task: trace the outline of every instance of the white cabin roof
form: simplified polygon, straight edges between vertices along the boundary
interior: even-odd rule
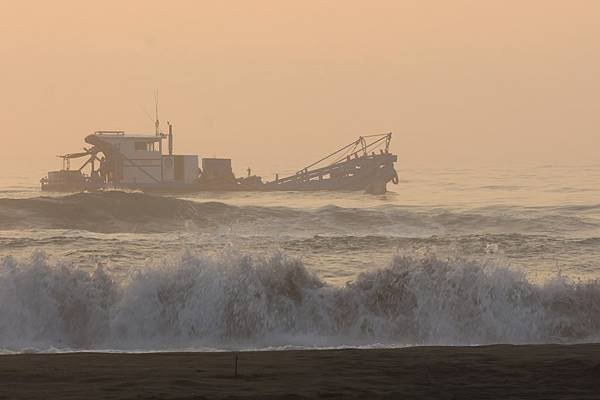
[[[158,136],[154,134],[130,134],[123,131],[98,131],[93,134],[107,141],[135,141],[154,142],[162,140],[163,136]]]

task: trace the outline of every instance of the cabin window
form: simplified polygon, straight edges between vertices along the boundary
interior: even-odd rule
[[[134,148],[135,150],[152,152],[156,151],[154,142],[134,142]]]
[[[135,150],[146,151],[147,149],[147,143],[145,142],[135,142],[134,145]]]

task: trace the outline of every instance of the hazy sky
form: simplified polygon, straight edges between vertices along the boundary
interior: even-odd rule
[[[363,134],[394,131],[393,149],[401,158],[400,167],[600,163],[600,1],[592,1],[260,1],[39,1],[35,2],[0,0],[0,121],[4,138],[0,151],[0,175],[24,168],[46,170],[60,165],[54,155],[81,150],[84,135],[103,128],[151,133],[155,89],[159,89],[161,122],[174,122],[176,152],[233,158],[237,172],[251,165],[261,172],[297,167]]]

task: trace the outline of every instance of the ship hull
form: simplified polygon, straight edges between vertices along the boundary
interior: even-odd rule
[[[160,185],[156,184],[140,185],[114,185],[109,188],[113,189],[137,190],[149,193],[176,194],[208,192],[277,192],[285,191],[298,192],[335,191],[343,192],[354,191],[361,191],[373,194],[381,194],[387,192],[387,184],[394,179],[385,180],[380,178],[363,177],[357,178],[350,178],[337,180],[334,182],[307,182],[300,184],[293,184],[281,185],[271,184],[253,185],[235,184],[223,182],[210,182],[212,183],[200,182],[191,184],[173,185]],[[74,191],[68,189],[64,191]]]
[[[257,185],[246,185],[242,183],[214,182],[197,182],[189,184],[164,184],[108,185],[100,186],[69,184],[45,184],[40,188],[44,191],[63,192],[75,192],[114,189],[143,191],[149,193],[172,194],[178,194],[208,192],[270,192],[287,191],[294,192],[329,191],[361,191],[373,194],[384,194],[387,190],[387,184],[395,179],[395,175],[386,177],[376,176],[345,177],[332,180],[313,181],[284,184],[268,183]]]

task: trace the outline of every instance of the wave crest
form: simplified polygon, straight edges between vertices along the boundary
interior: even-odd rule
[[[467,210],[432,209],[391,205],[367,208],[347,208],[331,205],[314,209],[301,209],[285,207],[235,206],[217,202],[200,202],[136,193],[116,191],[74,194],[61,197],[44,197],[24,199],[0,199],[0,229],[51,228],[87,230],[93,232],[164,232],[184,229],[212,231],[231,228],[240,233],[248,232],[254,234],[263,230],[275,234],[338,234],[402,236],[423,237],[450,232],[454,234],[491,233],[549,234],[600,233],[600,224],[597,218],[573,207],[532,209],[513,207],[491,207]]]
[[[257,348],[277,346],[313,347],[380,344],[389,345],[440,344],[456,345],[498,343],[570,343],[597,339],[600,335],[600,281],[573,282],[559,276],[541,285],[533,284],[519,271],[475,260],[444,259],[433,256],[397,255],[387,267],[360,275],[357,280],[342,287],[329,286],[308,271],[300,261],[279,253],[263,257],[252,257],[241,254],[225,254],[212,257],[187,253],[132,272],[126,279],[116,280],[100,267],[91,272],[70,265],[50,262],[43,253],[36,253],[27,262],[7,257],[0,263],[0,348],[15,351],[56,348],[63,349],[169,350],[192,348]]]

